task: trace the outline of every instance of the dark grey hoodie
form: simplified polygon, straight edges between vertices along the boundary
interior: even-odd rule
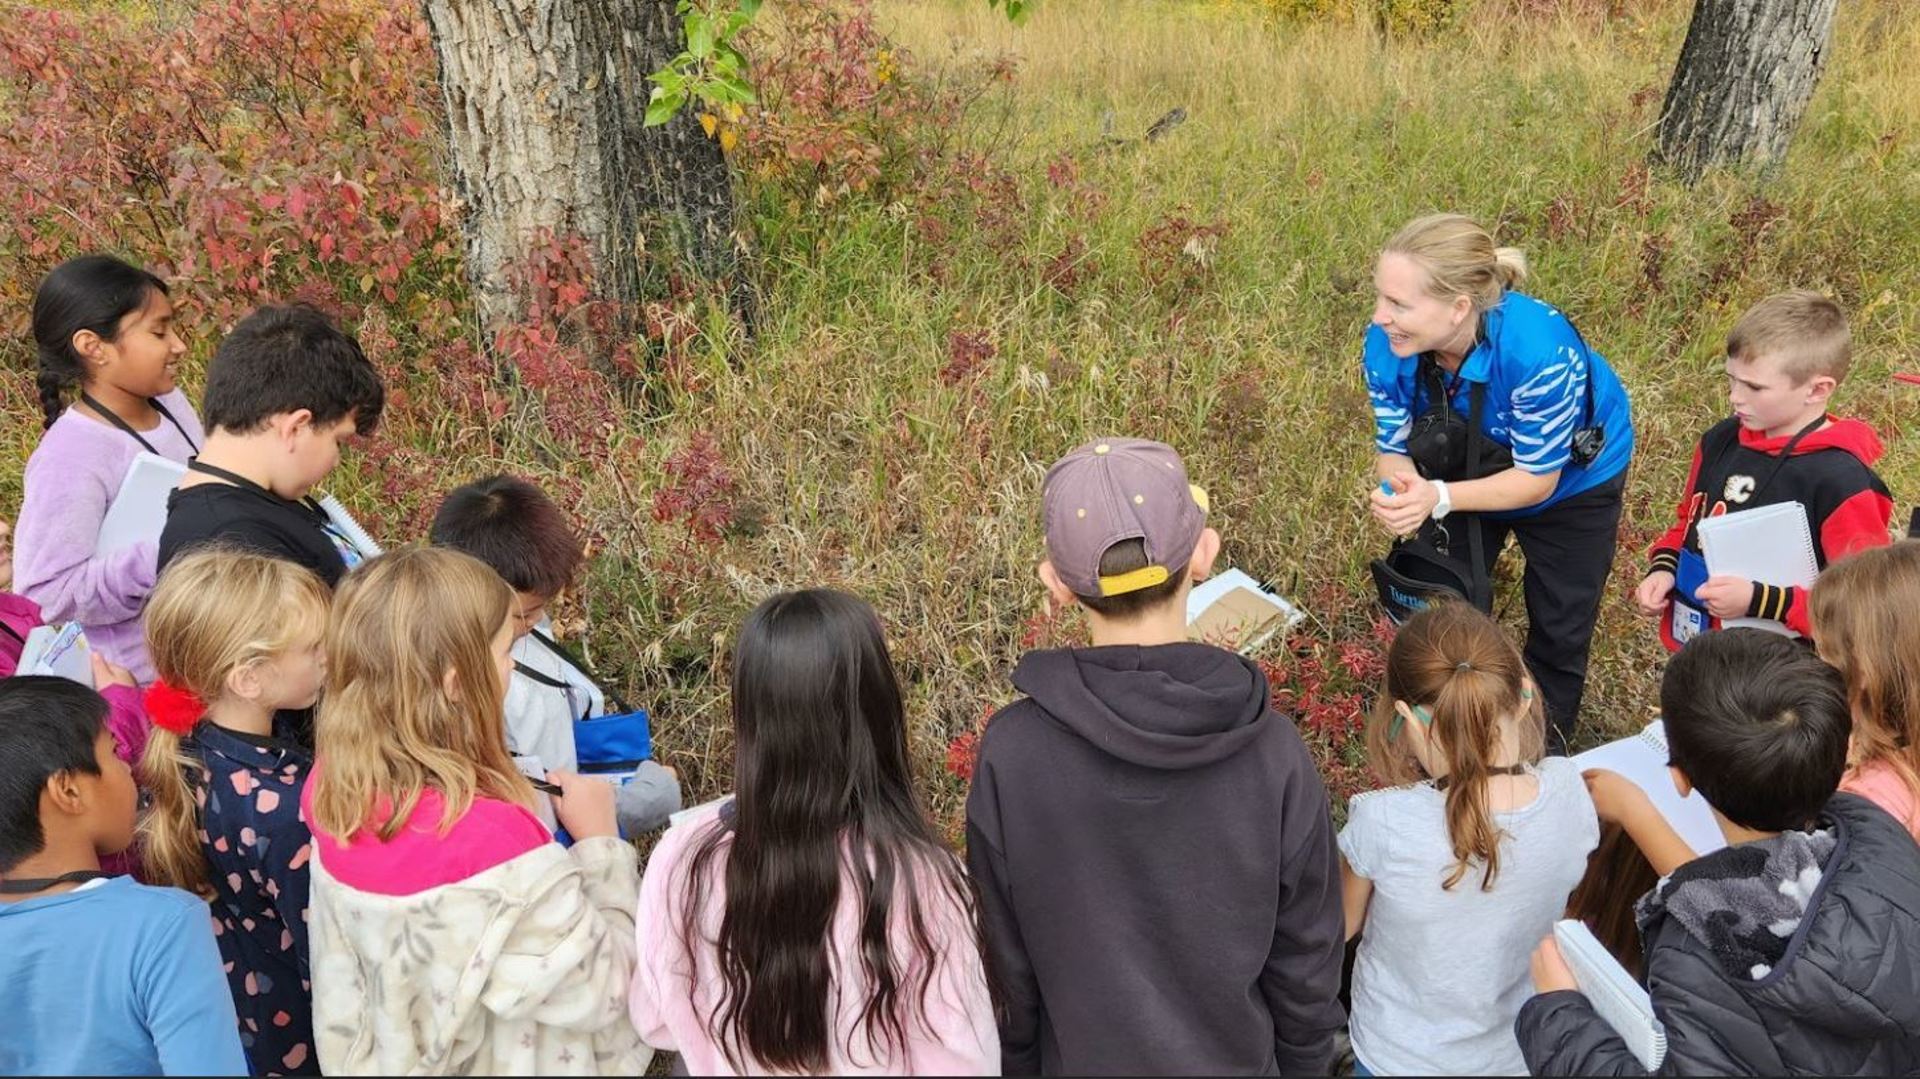
[[[1292,722],[1272,710],[1265,676],[1243,657],[1212,646],[1184,643],[1035,652],[1018,663],[1013,684],[1026,695],[989,721],[968,801],[968,862],[979,891],[984,935],[1006,1011],[1001,1030],[1006,1074],[1325,1074],[1344,1015],[1337,1001],[1345,936],[1337,852],[1325,789]]]

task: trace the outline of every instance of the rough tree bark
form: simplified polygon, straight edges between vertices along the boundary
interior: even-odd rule
[[[511,322],[528,310],[518,272],[540,232],[584,237],[591,248],[598,294],[630,304],[647,297],[650,267],[671,254],[709,277],[738,276],[730,178],[720,147],[702,131],[690,108],[662,127],[644,128],[650,73],[664,66],[685,44],[674,0],[426,0],[446,101],[456,186],[462,202],[469,269],[480,314],[489,327]]]
[[[1656,156],[1693,180],[1714,164],[1775,162],[1783,157],[1816,86],[1828,52],[1836,0],[1698,0],[1662,110]]]

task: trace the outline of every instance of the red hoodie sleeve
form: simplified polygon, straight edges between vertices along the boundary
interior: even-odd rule
[[[1858,492],[1844,501],[1822,522],[1820,543],[1828,564],[1855,553],[1891,543],[1889,531],[1893,507],[1890,496],[1869,487]],[[1805,636],[1811,636],[1808,589],[1770,585],[1756,581],[1754,598],[1749,608],[1749,617],[1777,618],[1790,629]]]
[[[1697,440],[1680,500],[1677,505],[1675,524],[1655,540],[1649,551],[1650,566],[1647,573],[1663,571],[1674,573],[1677,569],[1679,554],[1683,547],[1688,529],[1691,523],[1693,496],[1702,462],[1702,446]]]

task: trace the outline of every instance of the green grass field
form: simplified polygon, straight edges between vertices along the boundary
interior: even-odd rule
[[[1267,25],[1221,5],[1050,0],[1017,28],[972,0],[886,4],[882,23],[925,64],[1003,49],[1019,55],[1018,77],[979,106],[968,134],[1022,178],[1032,206],[1009,248],[979,234],[929,246],[880,209],[776,270],[770,319],[756,353],[733,368],[716,365],[706,397],[681,401],[672,424],[709,427],[720,436],[776,523],[724,552],[744,591],[821,581],[852,586],[883,610],[911,683],[929,761],[946,737],[1005,699],[1023,622],[1039,608],[1037,482],[1051,458],[1086,437],[1116,431],[1165,439],[1184,451],[1195,480],[1211,487],[1229,561],[1320,600],[1318,633],[1353,637],[1367,619],[1364,565],[1386,542],[1362,510],[1372,452],[1357,347],[1371,304],[1371,255],[1404,219],[1439,208],[1476,214],[1532,258],[1535,292],[1571,312],[1630,385],[1640,437],[1621,560],[1594,654],[1587,722],[1618,731],[1647,718],[1663,653],[1625,603],[1646,541],[1668,518],[1693,437],[1724,412],[1723,335],[1745,304],[1786,286],[1830,290],[1854,313],[1858,357],[1838,405],[1895,437],[1913,424],[1920,394],[1888,383],[1888,370],[1920,364],[1920,184],[1912,109],[1920,79],[1903,59],[1920,43],[1920,25],[1889,4],[1849,6],[1841,15],[1834,57],[1788,161],[1770,181],[1718,175],[1690,190],[1643,171],[1659,100],[1684,30],[1685,6],[1668,3],[1605,25],[1553,19],[1464,24],[1428,40],[1387,40],[1358,25]],[[1154,284],[1140,236],[1173,215],[1222,229],[1169,284]],[[984,329],[998,350],[976,395],[940,383],[948,333]],[[1176,105],[1191,117],[1164,140],[1093,154],[1109,112],[1116,135],[1135,135]],[[1893,436],[1883,471],[1904,508],[1920,496],[1920,454]],[[1046,180],[1047,165],[1066,152],[1106,203],[1087,213]],[[1067,296],[1045,280],[1049,258],[1075,250],[1082,280]],[[678,721],[702,728],[718,718],[719,696],[694,695]],[[1519,595],[1511,586],[1504,607],[1517,624]]]
[[[1364,567],[1387,543],[1363,509],[1371,462],[1370,418],[1357,364],[1375,250],[1407,218],[1443,208],[1476,215],[1532,259],[1531,291],[1568,311],[1629,384],[1639,437],[1621,558],[1595,646],[1587,716],[1590,739],[1646,720],[1664,653],[1625,601],[1646,542],[1668,518],[1693,437],[1723,412],[1723,335],[1744,306],[1773,290],[1806,286],[1834,293],[1855,316],[1856,360],[1837,407],[1875,422],[1891,446],[1882,469],[1904,514],[1920,496],[1920,453],[1902,436],[1920,415],[1920,391],[1890,384],[1890,370],[1920,367],[1920,123],[1920,21],[1902,16],[1902,0],[1867,0],[1842,6],[1831,62],[1790,156],[1772,177],[1716,175],[1689,190],[1643,165],[1689,7],[1673,0],[1634,5],[1614,20],[1535,13],[1555,4],[1486,0],[1429,37],[1388,37],[1353,21],[1281,22],[1227,0],[1043,0],[1025,25],[1011,26],[979,0],[883,0],[879,21],[923,72],[1006,51],[1018,56],[1017,75],[987,92],[950,138],[1011,174],[1019,212],[924,227],[928,207],[848,196],[829,218],[746,175],[741,193],[765,260],[763,317],[753,345],[725,331],[704,336],[681,377],[661,384],[609,436],[639,446],[612,467],[552,453],[535,437],[414,421],[388,433],[437,462],[446,485],[504,467],[579,484],[575,509],[602,537],[580,604],[595,657],[655,709],[658,742],[701,799],[731,782],[724,658],[734,626],[773,589],[828,583],[861,593],[882,612],[909,690],[915,745],[933,808],[951,825],[965,788],[942,769],[948,741],[1012,696],[1007,674],[1026,641],[1074,633],[1047,619],[1033,569],[1042,552],[1036,501],[1045,465],[1081,440],[1113,432],[1164,439],[1184,451],[1194,480],[1210,488],[1228,562],[1274,582],[1313,609],[1312,638],[1334,643],[1367,641],[1373,612]],[[734,478],[741,519],[719,543],[696,543],[646,511],[667,458],[707,434]],[[363,460],[334,486],[377,524],[405,519]],[[26,383],[10,381],[8,454],[22,461],[37,431]],[[1131,138],[1176,106],[1189,118],[1162,140],[1098,149],[1104,131]],[[1519,625],[1518,557],[1508,558],[1503,613]]]

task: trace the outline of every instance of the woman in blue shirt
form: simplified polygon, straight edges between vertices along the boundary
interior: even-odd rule
[[[1524,657],[1543,695],[1557,744],[1571,735],[1583,694],[1590,641],[1615,550],[1625,478],[1633,441],[1628,399],[1615,373],[1559,311],[1514,289],[1527,273],[1520,251],[1496,247],[1489,232],[1465,216],[1444,213],[1415,220],[1389,240],[1375,268],[1377,300],[1365,341],[1364,368],[1374,413],[1379,487],[1370,495],[1373,514],[1394,536],[1415,534],[1430,520],[1442,521],[1457,535],[1461,521],[1477,521],[1488,573],[1511,534],[1526,555],[1524,586],[1529,625]],[[1479,396],[1480,469],[1467,476],[1463,432]],[[1435,437],[1449,408],[1459,431],[1451,439]]]

